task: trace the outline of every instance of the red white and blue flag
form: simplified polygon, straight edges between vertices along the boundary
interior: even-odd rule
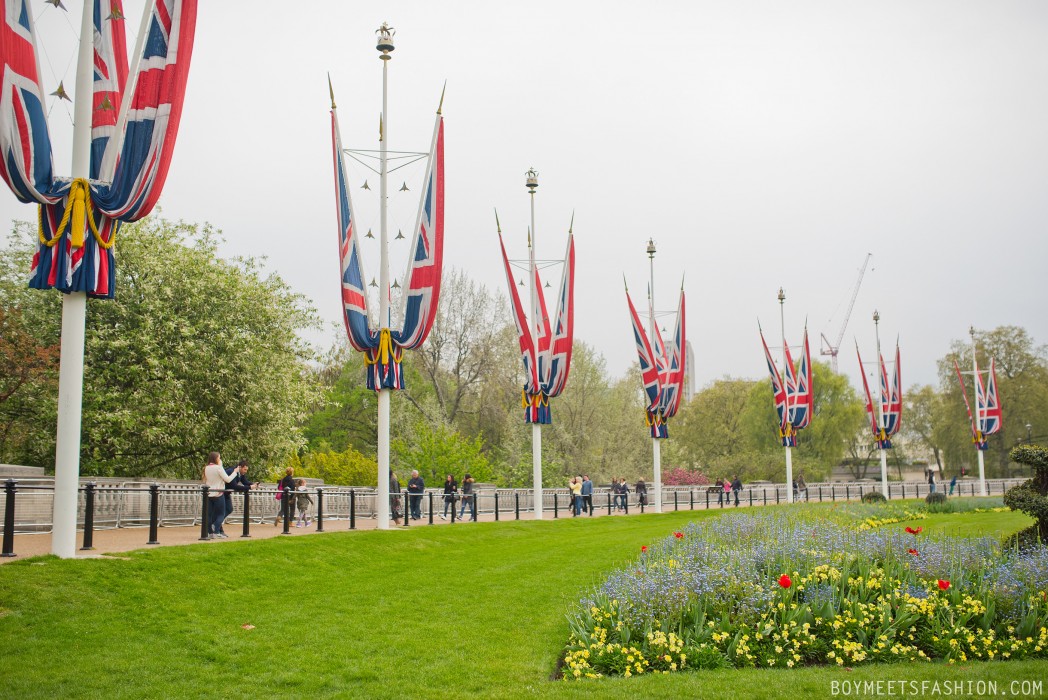
[[[995,368],[995,358],[991,358],[989,370],[985,387],[980,373],[976,372],[976,400],[980,422],[980,430],[984,436],[994,434],[1000,431],[1003,426],[1003,414],[997,387]]]
[[[548,313],[540,275],[532,258],[530,274],[535,290],[534,306],[532,310],[532,323],[529,323],[519,296],[511,267],[500,232],[499,239],[511,301],[511,307],[525,371],[525,383],[522,389],[522,406],[526,423],[549,424],[553,421],[549,400],[558,396],[564,391],[569,375],[573,341],[573,289],[575,257],[573,235],[569,232],[563,270],[556,300],[556,314],[551,318]]]
[[[332,103],[332,135],[343,314],[350,346],[365,354],[367,387],[373,390],[405,388],[402,364],[404,350],[419,348],[428,337],[438,310],[442,268],[444,229],[444,137],[443,118],[438,110],[430,150],[401,301],[403,324],[399,329],[376,328],[371,319],[359,242],[336,111]]]
[[[680,405],[684,386],[686,348],[685,327],[685,298],[683,288],[680,294],[674,332],[669,345],[664,343],[654,319],[654,311],[649,294],[649,314],[654,334],[653,343],[646,333],[627,290],[626,295],[631,318],[645,392],[648,402],[646,409],[646,423],[650,429],[652,438],[668,438],[667,421],[676,415]]]
[[[880,385],[879,406],[875,407],[862,360],[857,345],[856,350],[866,398],[865,406],[870,420],[871,431],[879,449],[892,449],[891,437],[899,432],[901,425],[902,404],[900,351],[897,344],[894,366],[890,375],[883,357],[879,355],[880,365]],[[878,412],[878,407],[883,420],[883,428]]]
[[[794,437],[790,428],[789,413],[787,405],[788,391],[772,357],[761,328],[759,328],[760,335],[771,380],[774,402],[779,421],[779,433],[784,446],[795,446]]]
[[[810,426],[814,413],[814,399],[812,369],[807,332],[805,327],[802,348],[802,352],[799,365],[795,366],[788,345],[784,344],[784,366],[781,376],[776,366],[761,330],[761,339],[771,377],[774,400],[779,420],[779,436],[784,447],[792,447],[796,445],[796,431]]]
[[[0,0],[4,22],[0,28],[0,64],[4,65],[0,101],[0,175],[21,201],[38,203],[41,244],[33,260],[29,285],[34,288],[86,293],[91,297],[113,298],[115,277],[113,245],[120,223],[139,220],[152,210],[161,192],[168,171],[180,117],[192,51],[198,0],[157,0],[151,14],[133,92],[126,92],[127,66],[123,15],[116,0],[94,0],[94,67],[91,168],[88,179],[75,181],[55,177],[37,57],[35,31],[27,0]],[[126,124],[119,123],[119,110],[126,111]]]

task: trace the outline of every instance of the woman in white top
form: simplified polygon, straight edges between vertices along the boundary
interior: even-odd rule
[[[222,464],[220,453],[216,451],[210,453],[208,465],[204,468],[203,480],[209,488],[209,533],[212,538],[228,538],[222,527],[223,521],[228,514],[225,507],[224,491],[225,485],[232,481],[236,472],[227,474]]]

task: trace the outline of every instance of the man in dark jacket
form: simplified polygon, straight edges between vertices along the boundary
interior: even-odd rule
[[[229,482],[226,490],[224,496],[226,503],[226,514],[233,513],[233,504],[232,491],[243,492],[249,491],[254,485],[247,477],[249,466],[247,459],[241,459],[235,468],[227,468],[227,474],[232,474],[236,472],[232,481]]]
[[[735,506],[738,507],[740,502],[739,495],[742,488],[742,484],[741,481],[737,475],[735,475],[731,484],[731,489],[734,495],[735,502]]]
[[[418,470],[413,470],[412,475],[408,483],[408,487],[410,507],[410,517],[414,520],[419,520],[421,516],[421,507],[422,495],[425,489],[424,479],[419,474]]]
[[[593,516],[593,485],[588,475],[583,475],[583,480],[581,488],[581,496],[583,500],[582,506],[584,510],[588,510],[590,516]]]

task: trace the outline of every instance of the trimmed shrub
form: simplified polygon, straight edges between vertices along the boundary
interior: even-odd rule
[[[947,495],[944,493],[938,492],[934,492],[928,494],[925,498],[926,503],[929,505],[938,504],[944,504],[947,500]]]
[[[886,500],[885,496],[879,491],[872,491],[864,494],[860,500],[864,503],[874,503],[887,501]]]
[[[1017,538],[1020,543],[1043,541],[1048,540],[1048,448],[1036,445],[1021,445],[1012,449],[1009,456],[1013,461],[1030,466],[1034,472],[1033,478],[1009,490],[1004,496],[1004,502],[1010,509],[1024,512],[1037,520],[1035,525],[1019,534]]]

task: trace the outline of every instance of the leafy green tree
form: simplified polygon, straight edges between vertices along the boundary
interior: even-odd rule
[[[58,346],[46,346],[38,341],[26,327],[21,313],[16,306],[8,306],[6,294],[0,304],[0,462],[18,462],[16,455],[24,455],[42,435],[41,431],[53,428],[52,415],[57,383]]]
[[[375,487],[377,483],[377,463],[375,459],[363,455],[352,447],[348,447],[344,451],[338,452],[330,451],[306,452],[301,455],[293,454],[284,465],[294,467],[296,477],[316,478],[321,479],[327,484],[350,486],[366,486]],[[270,471],[269,478],[277,481],[284,473],[283,467]]]
[[[218,449],[229,457],[242,455],[262,464],[282,461],[303,443],[300,426],[318,393],[307,365],[313,353],[298,336],[298,330],[316,326],[316,315],[304,298],[292,292],[278,276],[264,272],[259,261],[247,258],[225,260],[218,257],[219,234],[210,228],[153,217],[122,228],[118,244],[117,299],[89,301],[86,331],[81,473],[99,475],[198,477],[207,452]],[[28,227],[17,227],[0,264],[0,285],[4,297],[20,308],[38,344],[49,346],[59,343],[60,295],[26,289],[23,281],[36,238]],[[50,429],[22,454],[32,463],[53,467],[54,431]],[[38,420],[51,429],[54,423],[53,414]]]
[[[946,439],[947,414],[943,395],[930,385],[912,386],[905,395],[904,418],[901,429],[904,436],[932,452],[939,471],[943,473],[942,455]]]

